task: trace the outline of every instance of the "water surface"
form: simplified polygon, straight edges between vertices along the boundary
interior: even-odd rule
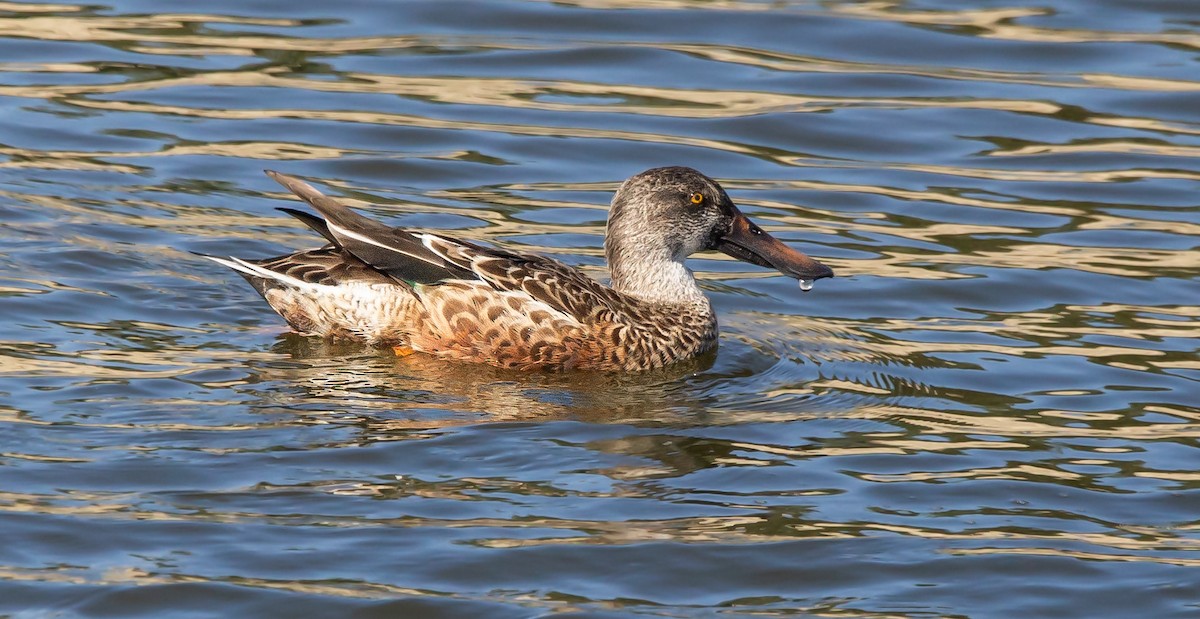
[[[22,617],[535,617],[539,616],[1190,617],[1200,615],[1200,284],[1200,11],[1192,1],[814,2],[576,0],[553,2],[171,2],[132,0],[109,4],[0,3],[0,616]],[[716,357],[662,372],[630,376],[517,374],[293,336],[239,277],[189,252],[261,257],[320,243],[276,208],[298,204],[260,172],[267,167],[304,177],[390,224],[456,230],[462,237],[553,255],[603,278],[602,229],[610,194],[626,176],[659,165],[691,165],[721,180],[742,209],[786,242],[830,264],[840,275],[804,295],[790,278],[710,254],[691,261],[719,312],[724,337]]]

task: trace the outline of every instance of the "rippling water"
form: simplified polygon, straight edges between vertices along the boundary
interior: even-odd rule
[[[799,615],[849,617],[1200,617],[1200,251],[1200,9],[1192,0],[1006,2],[582,0],[547,2],[173,2],[126,0],[110,6],[0,2],[0,615],[17,617],[374,616],[446,617]],[[275,207],[298,205],[260,172],[267,167],[306,177],[392,224],[458,230],[462,236],[551,254],[603,278],[602,235],[608,197],[625,176],[659,165],[692,165],[720,179],[744,210],[789,243],[833,266],[840,276],[803,295],[791,279],[712,255],[692,261],[723,321],[720,354],[694,366],[638,376],[514,374],[292,336],[239,277],[188,252],[264,257],[318,241]]]

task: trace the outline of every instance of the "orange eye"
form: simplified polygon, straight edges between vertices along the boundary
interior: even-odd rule
[[[691,195],[690,198],[691,203],[698,205],[704,202],[705,198],[702,193],[696,192]]]

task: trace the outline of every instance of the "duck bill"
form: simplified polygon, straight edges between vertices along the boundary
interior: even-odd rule
[[[789,247],[760,228],[739,212],[736,212],[730,231],[719,239],[716,248],[724,253],[746,262],[765,267],[773,268],[786,275],[800,279],[802,283],[835,276],[832,269],[818,261]]]

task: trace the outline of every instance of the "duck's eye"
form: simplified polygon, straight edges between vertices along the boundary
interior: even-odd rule
[[[704,194],[697,192],[690,195],[690,200],[692,204],[698,205],[702,204],[705,200]]]

